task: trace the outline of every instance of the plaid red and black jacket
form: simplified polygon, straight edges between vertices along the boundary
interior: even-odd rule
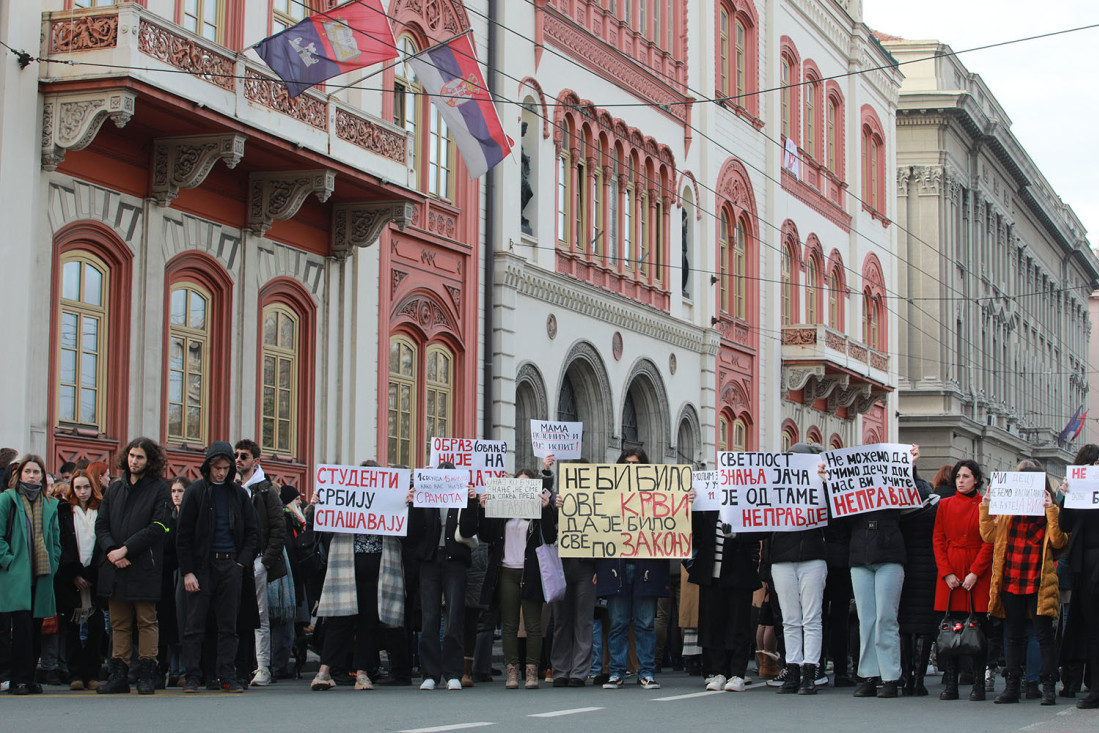
[[[1046,517],[1013,516],[1007,532],[1003,569],[1002,591],[1025,596],[1039,591],[1046,523]]]

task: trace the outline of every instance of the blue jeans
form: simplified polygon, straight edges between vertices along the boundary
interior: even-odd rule
[[[592,645],[593,653],[590,675],[595,676],[603,673],[603,634],[602,627],[603,623],[601,618],[595,618],[593,622],[593,628]]]
[[[860,653],[858,675],[864,678],[879,677],[885,681],[897,681],[901,675],[898,609],[904,578],[904,566],[898,563],[885,563],[850,568],[852,587],[859,619],[860,643]]]
[[[610,621],[610,632],[608,642],[610,653],[610,676],[626,677],[628,658],[629,626],[633,621],[636,650],[639,665],[639,678],[654,677],[656,636],[654,626],[657,603],[656,597],[634,597],[634,585],[635,565],[627,563],[622,593],[607,598]]]

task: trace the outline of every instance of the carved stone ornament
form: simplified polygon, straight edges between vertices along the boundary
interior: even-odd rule
[[[887,390],[871,389],[864,395],[856,399],[853,406],[855,410],[858,414],[865,414],[871,410],[876,404],[880,403],[885,404],[889,394]]]
[[[47,95],[44,100],[42,144],[42,168],[51,172],[63,161],[67,150],[80,150],[89,146],[106,119],[110,118],[118,128],[124,127],[133,116],[137,93],[126,89],[107,89],[88,92],[64,93]]]
[[[313,192],[322,204],[329,198],[334,188],[335,172],[328,169],[252,173],[249,180],[249,209],[248,230],[262,237],[276,220],[287,220],[294,217],[307,197]]]
[[[161,206],[168,206],[182,188],[191,189],[201,185],[219,158],[231,169],[235,168],[243,156],[246,137],[240,134],[231,133],[222,135],[209,135],[186,137],[158,138],[154,141],[152,195]]]
[[[380,201],[342,204],[337,204],[333,207],[332,244],[333,255],[342,259],[350,256],[356,247],[368,247],[376,242],[386,225],[393,223],[402,231],[412,219],[414,204],[406,201]]]
[[[807,404],[822,399],[827,399],[837,389],[847,389],[850,382],[850,375],[842,374],[831,374],[821,377],[815,377],[808,382],[804,392]]]
[[[797,391],[803,389],[811,378],[824,378],[824,366],[820,364],[808,366],[783,366],[781,373],[780,388],[783,393],[790,391]]]
[[[844,408],[851,407],[859,398],[864,400],[870,396],[872,389],[870,384],[864,382],[834,391],[829,397],[827,403],[829,412],[835,412],[840,408]]]

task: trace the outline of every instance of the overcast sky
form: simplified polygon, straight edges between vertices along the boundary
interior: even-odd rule
[[[1093,247],[1099,245],[1099,86],[1094,58],[1099,47],[1099,27],[1063,35],[964,54],[959,57],[969,71],[980,75],[1012,121],[1011,130],[1058,194],[1072,208],[1088,231],[1087,238]],[[936,39],[951,46],[954,51],[1060,30],[1099,23],[1099,0],[1055,0],[1039,3],[1021,0],[863,0],[864,19],[871,28],[911,40]]]

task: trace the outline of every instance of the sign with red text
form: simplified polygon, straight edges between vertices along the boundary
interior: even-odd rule
[[[1089,465],[1085,466],[1068,466],[1065,485],[1063,489],[1065,498],[1064,507],[1068,509],[1099,509],[1099,466]]]
[[[494,441],[458,438],[449,438],[433,437],[431,441],[430,468],[437,468],[441,462],[449,462],[459,469],[486,469],[504,470],[507,451],[507,441]]]
[[[559,510],[558,549],[560,557],[655,559],[682,559],[692,556],[691,510],[689,493],[692,486],[692,468],[685,465],[620,464],[564,464],[561,468],[561,489],[562,505]]]
[[[818,471],[820,455],[806,454],[745,452],[719,452],[718,459],[720,509],[722,518],[735,531],[796,531],[825,526],[828,520],[827,498]]]
[[[411,472],[405,469],[332,465],[317,465],[313,484],[319,500],[314,511],[314,526],[317,531],[406,536],[408,509],[406,502]]]
[[[832,515],[836,518],[885,509],[907,509],[921,506],[922,500],[913,478],[911,444],[873,444],[857,447],[827,451],[815,457],[826,466],[826,484]]]
[[[413,476],[414,499],[413,506],[420,508],[465,508],[468,500],[469,471],[460,469],[416,469]]]
[[[541,458],[551,454],[557,460],[580,459],[581,455],[583,431],[583,422],[570,422],[531,420],[530,424],[533,456]]]
[[[990,500],[988,511],[990,515],[1041,516],[1045,515],[1046,485],[1046,474],[1042,472],[995,472],[991,473],[988,493]]]
[[[695,497],[692,507],[692,511],[718,511],[721,507],[721,495],[719,489],[719,471],[692,471],[692,485],[695,490]]]

